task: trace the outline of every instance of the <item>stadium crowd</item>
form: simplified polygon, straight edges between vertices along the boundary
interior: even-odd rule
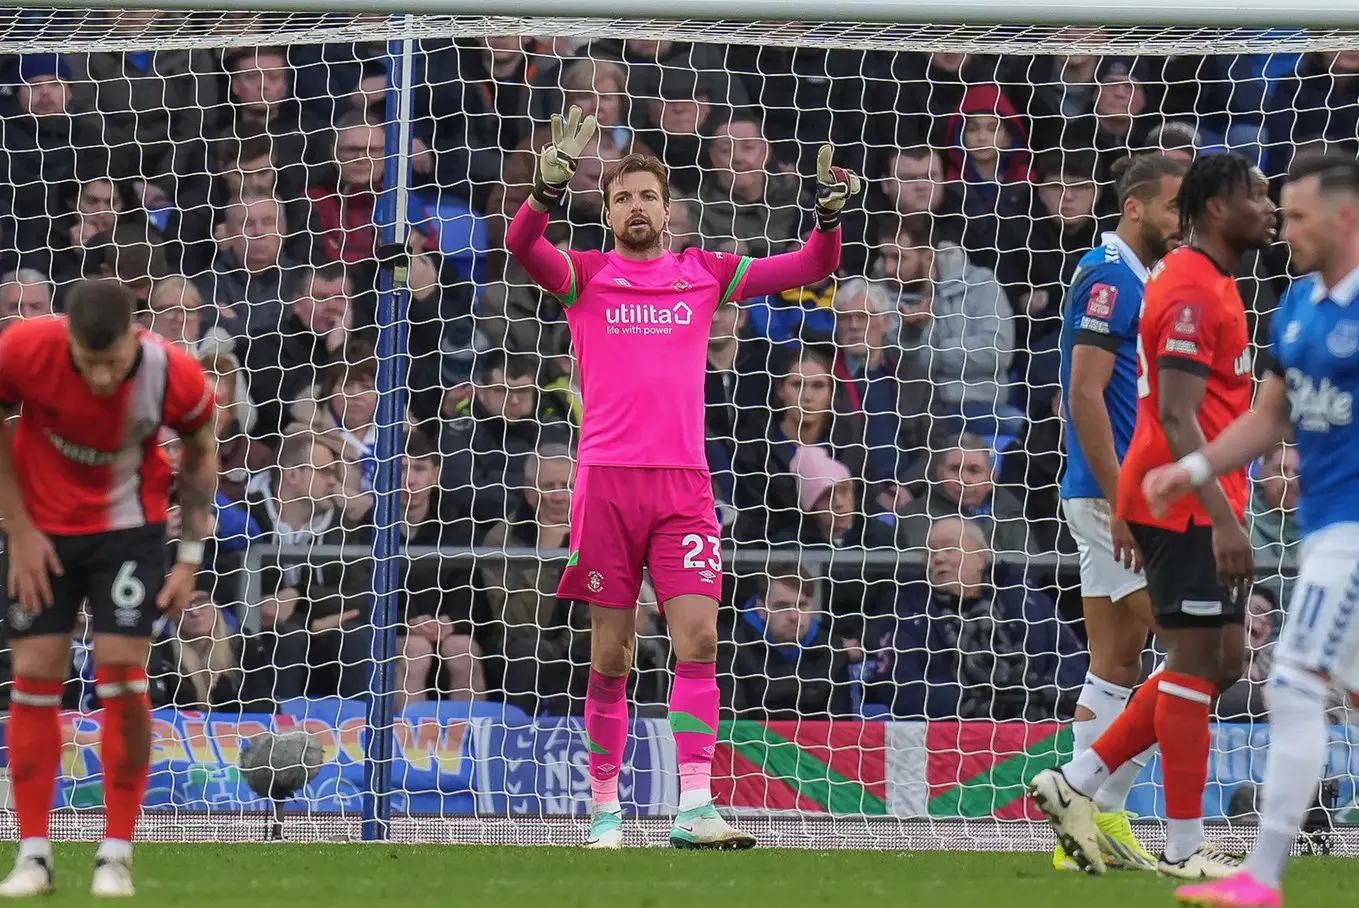
[[[579,393],[563,311],[502,251],[506,222],[527,196],[549,116],[577,103],[602,124],[549,239],[576,248],[605,247],[598,176],[628,151],[657,154],[673,173],[670,242],[765,256],[799,243],[811,228],[810,153],[827,138],[870,183],[866,201],[846,215],[843,269],[827,283],[719,311],[708,348],[707,446],[726,544],[761,554],[730,563],[720,667],[725,707],[741,715],[1039,718],[1068,715],[1086,669],[1076,591],[1046,556],[1074,551],[1056,506],[1062,447],[1057,342],[1064,288],[1078,259],[1117,218],[1109,171],[1116,159],[1147,149],[1187,157],[1230,147],[1278,176],[1301,146],[1355,144],[1359,131],[1359,53],[1151,58],[1003,57],[506,37],[418,42],[412,135],[408,411],[399,533],[406,545],[541,551],[502,559],[402,558],[397,682],[401,704],[439,697],[504,700],[535,713],[580,710],[590,639],[584,609],[554,597],[567,549]],[[61,310],[63,287],[81,276],[113,276],[136,289],[146,328],[194,352],[217,384],[222,465],[212,565],[195,606],[166,625],[153,657],[157,704],[270,711],[296,695],[359,697],[368,689],[371,566],[365,559],[266,557],[263,571],[245,578],[250,546],[372,544],[377,405],[378,196],[393,178],[385,150],[386,55],[382,43],[207,50],[33,54],[4,60],[0,92],[0,325]],[[1263,576],[1251,636],[1263,664],[1291,580],[1296,456],[1284,448],[1259,467],[1251,523]],[[644,596],[633,694],[638,710],[664,710],[669,659],[659,610]],[[1263,254],[1239,278],[1259,336],[1285,279],[1286,262]],[[177,13],[122,12],[113,28],[152,35]],[[93,676],[78,649],[67,704],[93,706]],[[1258,712],[1258,696],[1244,690],[1239,709]],[[836,559],[863,548],[864,563]]]

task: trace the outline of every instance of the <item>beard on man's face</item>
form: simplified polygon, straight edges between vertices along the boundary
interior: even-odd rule
[[[660,241],[660,231],[648,220],[644,226],[639,222],[630,222],[620,231],[615,234],[615,240],[618,245],[632,250],[645,250],[654,247]]]

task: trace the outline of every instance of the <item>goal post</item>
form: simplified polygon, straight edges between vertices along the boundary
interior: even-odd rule
[[[1071,25],[1228,27],[1352,27],[1359,22],[1359,14],[1345,0],[1306,0],[1284,11],[1263,0],[1235,3],[1218,0],[1142,3],[1120,0],[1094,7],[1076,0],[1033,0],[1018,13],[1013,6],[993,0],[840,0],[737,0],[678,0],[667,4],[662,16],[634,17],[637,23],[750,21],[777,24],[819,22],[879,24],[936,23],[991,25],[997,24],[1063,26]],[[359,0],[325,0],[323,12],[307,0],[177,0],[176,10],[250,12],[404,14],[486,18],[489,11],[501,22],[515,17],[536,18],[547,22],[573,18],[604,21],[621,19],[617,6],[605,0],[505,0],[490,11],[476,0],[386,0],[378,4]],[[29,0],[28,6],[67,9],[104,8],[87,0]],[[161,9],[155,0],[125,0],[112,8]]]
[[[625,109],[609,127],[609,155],[635,144],[696,175],[673,206],[672,234],[717,250],[797,243],[808,203],[803,151],[833,136],[838,154],[871,158],[872,208],[846,242],[856,258],[838,286],[894,286],[890,313],[864,297],[863,317],[891,322],[869,347],[924,369],[923,385],[996,386],[984,416],[937,413],[932,390],[894,414],[903,427],[886,442],[840,439],[827,424],[825,443],[853,466],[859,520],[891,542],[842,548],[775,527],[779,507],[796,512],[816,479],[753,449],[787,428],[767,415],[799,406],[787,390],[799,343],[827,352],[824,373],[858,419],[876,385],[844,377],[833,284],[754,304],[737,320],[759,362],[730,370],[759,391],[733,394],[717,482],[734,517],[719,548],[731,582],[723,597],[723,719],[716,771],[719,802],[775,844],[1044,849],[1052,843],[1023,798],[1023,780],[1070,750],[1071,679],[1082,655],[1073,551],[1028,540],[1059,517],[1029,511],[1030,496],[1056,496],[1045,466],[1019,467],[1015,513],[982,510],[997,604],[1013,611],[1004,649],[967,663],[980,630],[931,631],[953,620],[900,592],[928,587],[929,532],[908,535],[909,502],[884,504],[900,487],[935,494],[943,429],[961,421],[979,434],[991,466],[1030,458],[1029,429],[1054,417],[997,395],[1053,388],[1056,379],[1011,372],[1010,357],[1038,355],[1006,332],[1020,319],[1053,322],[1032,293],[1056,293],[1069,254],[1062,198],[1089,192],[1088,210],[1071,215],[1095,242],[1106,180],[1065,163],[1095,157],[1094,140],[1022,169],[1027,239],[1011,245],[994,211],[964,197],[966,112],[929,106],[963,77],[878,64],[897,53],[1023,57],[1020,80],[1053,56],[1258,56],[1260,69],[1182,76],[1181,88],[1268,79],[1267,60],[1359,49],[1359,6],[1345,0],[1168,2],[1041,0],[1019,7],[989,0],[669,0],[662,16],[619,16],[617,0],[181,0],[157,19],[117,20],[165,7],[154,0],[33,0],[0,14],[0,55],[66,57],[10,79],[12,105],[24,84],[103,73],[71,88],[119,139],[73,130],[77,146],[134,162],[115,174],[62,168],[65,148],[6,144],[0,154],[34,164],[20,182],[52,208],[44,242],[2,250],[17,269],[41,260],[60,298],[60,269],[88,263],[86,224],[149,222],[178,249],[172,272],[125,275],[131,280],[185,277],[220,331],[169,339],[191,345],[237,396],[248,453],[227,477],[245,517],[219,543],[235,552],[240,593],[222,575],[211,632],[164,627],[163,708],[157,708],[152,794],[142,830],[152,838],[251,838],[271,804],[240,773],[242,745],[265,731],[303,730],[320,744],[322,763],[286,815],[297,838],[573,844],[589,796],[579,683],[589,655],[579,613],[553,599],[552,576],[569,558],[565,540],[526,531],[564,490],[548,473],[566,454],[580,407],[560,316],[496,253],[504,223],[526,193],[547,117],[576,96]],[[673,739],[662,716],[670,661],[659,616],[643,608],[624,805],[646,838],[662,835],[677,802]],[[91,836],[100,780],[94,701],[84,696],[68,714],[60,834]],[[739,646],[769,644],[771,585],[815,590],[802,639],[825,668],[781,677],[742,661]],[[1210,818],[1231,820],[1233,797],[1261,779],[1268,730],[1258,719],[1217,726]],[[947,345],[902,327],[923,286],[961,306],[990,292],[991,311],[958,310],[958,325],[991,325],[990,344],[973,345],[946,376]],[[745,116],[769,127],[758,217],[712,175],[742,169],[733,148],[715,149],[718,121]],[[346,533],[287,523],[281,486],[307,470],[335,480]],[[233,75],[265,80],[274,62],[225,63],[234,50],[282,48],[288,96],[252,132],[236,132],[242,109],[275,102],[241,97]],[[467,42],[509,36],[534,39],[531,77],[467,67]],[[1359,821],[1359,739],[1337,713],[1334,816]],[[605,242],[591,186],[577,186],[554,240],[581,248]],[[113,101],[117,91],[159,75],[158,51],[181,52],[172,102]],[[671,63],[590,44],[601,39],[691,42],[702,52]],[[958,272],[886,277],[881,255],[925,248]],[[950,197],[925,218],[948,228],[914,245],[912,212],[892,205],[921,188]],[[1231,147],[1226,108],[1187,114],[1189,145]],[[338,256],[370,283],[326,295],[323,272],[293,249]],[[1261,548],[1261,578],[1285,599],[1296,552],[1283,541]],[[406,534],[407,505],[420,493],[449,512],[438,531]],[[1154,767],[1138,787],[1136,810],[1150,820],[1165,812]],[[244,155],[267,136],[269,190],[252,189]],[[734,699],[765,695],[788,680],[803,700],[762,709]],[[856,52],[848,67],[799,67],[801,51]],[[366,159],[386,175],[350,193],[344,168]],[[341,153],[341,131],[362,132],[376,117],[381,143]],[[1032,158],[1033,115],[1013,113],[1014,150]],[[280,239],[267,267],[246,262],[263,233]],[[178,330],[152,289],[148,318],[153,331]],[[1006,275],[1005,267],[1046,256],[1050,276]],[[680,108],[699,118],[670,132],[652,121]],[[348,314],[332,325],[315,314],[343,296]],[[362,324],[346,322],[369,289],[374,301]],[[509,113],[488,86],[524,93]],[[921,385],[922,378],[893,373],[893,395]],[[344,414],[373,403],[370,420],[350,427]],[[411,476],[416,460],[434,464],[422,490]],[[786,71],[762,58],[769,48],[789,51]],[[528,387],[534,412],[506,417]],[[264,328],[244,323],[272,306],[281,312]],[[303,328],[318,345],[298,355],[291,346]],[[274,226],[251,226],[261,196]],[[921,110],[890,107],[912,87]],[[245,692],[267,675],[273,688],[254,700]],[[109,199],[84,192],[108,176]],[[296,367],[314,370],[284,396]],[[752,532],[741,521],[753,508],[764,523]],[[342,618],[360,600],[368,621]],[[990,695],[968,699],[966,676]],[[906,443],[910,419],[928,436]],[[695,111],[723,108],[708,127]],[[232,695],[213,703],[222,676]],[[893,448],[893,467],[871,473]]]

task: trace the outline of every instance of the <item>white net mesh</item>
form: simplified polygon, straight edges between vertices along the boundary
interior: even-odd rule
[[[603,123],[548,238],[576,250],[605,248],[598,175],[629,150],[658,154],[673,172],[672,243],[764,255],[797,245],[810,229],[812,156],[823,141],[869,179],[867,196],[845,216],[845,257],[836,279],[719,313],[709,348],[707,444],[727,552],[719,666],[724,718],[713,778],[718,800],[787,844],[938,845],[944,823],[976,847],[1047,847],[1043,832],[995,821],[1032,819],[1021,783],[1071,747],[1066,728],[1086,666],[1071,541],[1058,515],[1057,327],[1073,265],[1115,216],[1108,168],[1134,149],[1241,150],[1277,176],[1300,147],[1359,143],[1359,38],[1346,31],[938,26],[205,13],[59,12],[9,8],[0,17],[6,79],[0,99],[0,207],[5,321],[61,308],[63,288],[83,275],[115,274],[139,290],[150,329],[196,351],[218,383],[223,464],[216,540],[200,606],[162,629],[152,662],[157,736],[145,831],[158,838],[256,837],[268,806],[240,771],[243,743],[266,730],[306,730],[321,744],[322,765],[294,803],[299,837],[351,835],[374,781],[363,765],[370,691],[391,684],[397,695],[392,747],[377,774],[390,778],[398,838],[571,842],[590,798],[581,712],[591,643],[585,609],[554,597],[567,556],[571,459],[582,407],[563,313],[502,250],[507,220],[528,195],[547,118],[579,103]],[[399,167],[387,148],[388,38],[414,38],[408,206],[412,234],[404,452],[399,458],[401,558],[395,562],[397,653],[386,674],[373,671],[374,510],[380,397],[379,199]],[[1265,465],[1257,487],[1255,533],[1263,575],[1251,632],[1257,658],[1217,734],[1209,817],[1232,815],[1231,798],[1261,778],[1265,741],[1257,689],[1291,579],[1295,536],[1282,464]],[[672,656],[655,602],[642,603],[632,699],[634,722],[622,792],[627,811],[666,816],[676,808],[675,750],[665,718]],[[60,802],[76,810],[58,829],[84,836],[101,801],[97,700],[83,640],[73,662]],[[851,518],[817,516],[818,487],[793,475],[788,439],[827,449],[856,482]],[[1282,287],[1285,263],[1265,254],[1241,280],[1248,304],[1263,324]],[[930,559],[961,512],[983,531],[985,546],[927,573]],[[955,601],[947,579],[974,570],[986,577],[982,600]],[[1153,766],[1130,805],[1147,818],[1162,815]],[[1341,815],[1354,796],[1349,755],[1338,770]]]

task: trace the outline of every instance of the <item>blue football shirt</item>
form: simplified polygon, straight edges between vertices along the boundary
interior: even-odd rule
[[[1060,489],[1062,499],[1104,497],[1071,424],[1069,397],[1073,348],[1079,344],[1092,344],[1115,354],[1115,366],[1103,395],[1110,418],[1116,453],[1122,459],[1130,443],[1136,423],[1138,396],[1138,329],[1148,269],[1116,232],[1102,235],[1102,245],[1091,250],[1079,261],[1068,296],[1061,335],[1063,412],[1067,422],[1065,471]]]
[[[1298,450],[1300,476],[1299,523],[1306,535],[1336,523],[1359,521],[1359,426],[1355,426],[1353,407],[1359,381],[1359,268],[1328,289],[1315,273],[1299,279],[1287,290],[1270,325],[1272,362],[1267,366],[1287,382],[1290,417]]]

